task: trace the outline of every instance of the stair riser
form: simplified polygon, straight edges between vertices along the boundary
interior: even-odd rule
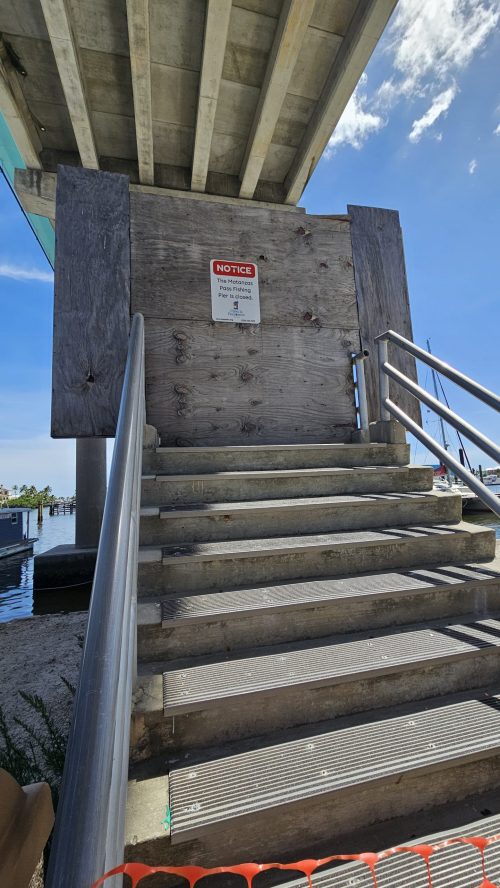
[[[190,860],[204,866],[230,865],[246,860],[295,860],[319,856],[321,852],[339,853],[344,849],[338,837],[349,832],[360,834],[357,849],[365,849],[362,830],[373,823],[414,814],[417,834],[420,813],[437,805],[452,804],[466,797],[500,787],[500,755],[492,755],[446,768],[442,766],[410,775],[394,776],[369,783],[348,791],[340,791],[292,804],[256,812],[251,811],[247,816],[227,822],[216,829],[193,835],[177,833],[174,845],[168,837],[127,846],[126,859],[137,860],[153,865],[159,861],[166,865],[181,865]],[[370,884],[368,874],[366,885]]]
[[[355,493],[370,493],[422,491],[432,490],[432,469],[425,467],[415,467],[397,471],[379,471],[375,469],[365,472],[287,477],[251,478],[229,478],[210,476],[200,479],[195,477],[182,479],[159,475],[154,479],[142,480],[142,506],[156,506],[160,504],[231,502],[314,496],[325,496]]]
[[[288,449],[270,448],[255,450],[249,447],[242,450],[227,448],[205,451],[201,448],[189,449],[177,448],[166,453],[144,450],[143,473],[191,474],[195,472],[204,473],[227,471],[290,469],[326,467],[353,467],[371,465],[408,465],[410,458],[410,449],[408,444],[373,444],[365,446],[351,446],[347,444],[311,448],[296,446]]]
[[[493,560],[495,549],[495,536],[490,530],[470,536],[466,533],[439,535],[429,535],[401,540],[388,540],[384,545],[376,541],[361,546],[354,543],[337,544],[321,551],[305,547],[292,553],[260,554],[231,559],[222,558],[181,560],[164,563],[158,562],[140,563],[139,568],[139,593],[188,594],[241,588],[283,580],[293,580],[318,577],[329,577],[403,567],[416,568],[420,566],[456,562]]]
[[[132,757],[135,761],[163,754],[177,755],[192,750],[214,747],[237,741],[270,735],[274,732],[299,726],[317,724],[341,717],[490,685],[500,680],[500,651],[496,648],[478,653],[469,654],[439,663],[432,659],[411,668],[388,669],[376,676],[335,684],[310,686],[302,685],[234,698],[189,713],[164,716],[162,708],[146,715],[135,713],[132,720]],[[154,682],[159,691],[161,682],[158,677]]]
[[[273,644],[326,637],[337,634],[376,629],[472,614],[478,617],[498,612],[500,583],[490,587],[490,597],[481,584],[471,584],[464,587],[441,588],[413,593],[392,594],[388,596],[374,595],[371,599],[338,601],[320,606],[284,608],[263,612],[256,616],[252,610],[237,618],[204,621],[161,627],[160,607],[155,610],[158,623],[138,626],[138,656],[145,661],[163,661],[214,654],[223,654]]]
[[[195,517],[142,517],[140,524],[140,545],[171,545],[239,539],[252,539],[308,533],[316,533],[412,525],[451,524],[461,521],[461,496],[448,496],[437,498],[432,497],[419,500],[368,500],[352,504],[324,506],[307,506],[253,510],[241,510],[199,515]]]

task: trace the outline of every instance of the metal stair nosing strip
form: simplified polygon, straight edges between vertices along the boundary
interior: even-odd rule
[[[241,701],[253,695],[275,693],[281,690],[306,689],[328,685],[343,684],[409,670],[437,666],[445,663],[497,652],[500,647],[500,622],[492,618],[469,624],[457,624],[400,632],[327,645],[323,644],[301,649],[216,662],[168,670],[163,673],[163,700],[164,714],[169,717],[189,712]]]
[[[219,619],[229,620],[253,615],[324,606],[354,600],[359,602],[411,594],[421,591],[427,593],[433,589],[439,590],[465,587],[469,583],[479,582],[486,587],[496,585],[500,580],[500,557],[490,564],[449,565],[411,570],[362,574],[352,577],[300,581],[242,589],[189,596],[174,596],[161,601],[161,619],[163,628],[207,622]]]
[[[171,840],[173,844],[196,838],[199,833],[216,830],[220,822],[234,823],[263,811],[282,807],[302,800],[326,798],[340,791],[377,783],[402,774],[432,772],[459,764],[498,755],[500,751],[500,698],[492,695],[488,700],[474,699],[440,708],[392,718],[269,746],[184,768],[172,769],[169,777],[170,805],[172,813]]]
[[[458,502],[458,495],[446,491],[440,492],[424,491],[395,492],[358,494],[342,494],[308,497],[291,497],[287,498],[230,502],[181,504],[141,507],[141,517],[158,517],[164,520],[200,517],[215,517],[219,515],[262,513],[267,512],[275,513],[297,511],[308,509],[343,509],[387,508],[410,504],[422,507],[437,505],[441,502],[445,504],[449,501],[453,503]]]
[[[456,843],[435,852],[429,859],[433,888],[482,888],[484,876],[479,852],[472,845]],[[429,888],[429,876],[423,859],[416,854],[400,852],[377,862],[375,870],[379,888]],[[372,888],[374,883],[368,867],[360,861],[351,863],[331,866],[314,874],[313,879],[314,888]],[[500,834],[500,815],[494,815],[456,828],[428,835],[399,844],[403,846],[429,846],[457,839],[479,836],[489,838]],[[500,842],[494,842],[486,850],[485,859],[488,878],[493,882],[500,882]],[[304,888],[304,878],[295,877],[281,884],[283,888]],[[343,852],[341,847],[332,848],[332,854]]]
[[[166,546],[156,545],[139,547],[139,563],[163,562],[163,564],[226,559],[232,560],[257,556],[281,554],[294,554],[298,552],[318,553],[338,546],[367,547],[374,544],[381,546],[404,542],[406,540],[427,540],[437,537],[456,536],[461,534],[469,537],[487,535],[493,537],[488,529],[463,522],[452,525],[412,525],[404,527],[389,527],[382,529],[331,532],[306,535],[223,541]]]

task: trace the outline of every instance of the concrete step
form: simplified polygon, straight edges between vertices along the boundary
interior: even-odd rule
[[[200,865],[234,864],[243,860],[296,860],[298,849],[313,849],[332,842],[332,838],[398,816],[417,815],[420,822],[424,811],[494,789],[500,786],[500,697],[485,695],[420,710],[414,704],[402,715],[392,715],[328,731],[305,730],[273,744],[246,748],[170,769],[167,796],[164,772],[149,780],[146,773],[128,789],[131,810],[147,797],[149,808],[159,814],[168,806],[170,836],[159,837],[161,827],[128,823],[128,855],[148,863],[155,859],[173,865],[193,860]]]
[[[353,493],[374,493],[420,491],[431,490],[433,483],[432,467],[421,466],[382,466],[370,465],[351,468],[332,468],[328,467],[245,471],[213,471],[209,473],[169,474],[154,474],[142,476],[142,506],[153,506],[163,503],[208,503],[274,499],[290,497],[326,496]]]
[[[238,659],[166,666],[156,663],[142,665],[137,684],[133,720],[133,744],[135,760],[168,753],[178,755],[188,750],[208,748],[273,733],[300,725],[310,725],[353,714],[490,685],[500,680],[500,621],[492,618],[468,623],[437,624],[431,627],[407,629],[394,633],[325,641],[320,644],[277,647]]]
[[[495,534],[493,530],[461,522],[452,526],[415,526],[370,530],[213,542],[203,542],[179,546],[142,546],[139,551],[139,594],[145,593],[149,596],[154,593],[177,594],[228,590],[232,588],[281,581],[329,577],[405,567],[414,569],[425,564],[430,565],[448,562],[489,561],[495,555]]]
[[[152,661],[210,654],[225,654],[258,646],[318,638],[334,634],[388,627],[469,614],[483,615],[500,611],[500,553],[493,561],[484,564],[448,565],[404,571],[386,572],[334,579],[315,580],[235,590],[219,593],[170,597],[162,601],[138,602],[138,658]]]
[[[239,471],[316,468],[320,467],[387,466],[408,465],[410,456],[409,444],[341,444],[308,444],[207,447],[166,447],[143,451],[143,474],[182,474]]]
[[[380,858],[374,867],[379,888],[430,888],[429,871],[432,888],[487,888],[487,884],[500,884],[500,842],[496,837],[500,836],[500,815],[496,815],[471,822],[462,821],[460,826],[416,838],[414,833],[408,842],[398,837],[391,844],[392,849],[396,846],[422,846],[422,851],[430,846],[437,846],[429,858],[428,871],[423,854],[385,851],[380,853]],[[332,865],[313,874],[313,888],[373,888],[373,877],[367,864],[359,860],[348,864]],[[480,837],[491,840],[485,850],[484,859],[488,883],[485,885],[481,854],[476,845],[460,842],[462,838]],[[283,888],[304,888],[304,877],[299,875],[297,870],[297,876],[286,882],[279,881]],[[332,853],[351,853],[336,841],[331,843]],[[374,847],[368,844],[362,847]]]
[[[419,492],[309,497],[243,502],[147,507],[141,508],[140,545],[168,545],[264,537],[351,530],[413,524],[451,524],[460,522],[462,515],[462,501],[459,494],[446,491]]]

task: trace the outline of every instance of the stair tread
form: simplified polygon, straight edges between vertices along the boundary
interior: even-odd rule
[[[411,526],[364,530],[348,531],[238,540],[229,540],[167,546],[141,546],[139,550],[139,562],[148,562],[161,561],[165,564],[197,560],[208,560],[216,558],[238,559],[256,555],[291,553],[306,549],[319,551],[342,545],[370,545],[374,543],[389,544],[406,539],[436,536],[449,536],[466,533],[470,536],[483,534],[488,530],[481,526],[460,522],[453,525],[443,525]]]
[[[390,444],[375,442],[365,443],[337,442],[329,442],[327,443],[305,443],[283,444],[237,445],[229,445],[172,447],[160,446],[155,449],[157,453],[183,453],[194,454],[207,452],[211,453],[228,452],[254,452],[277,451],[293,452],[298,450],[315,451],[325,451],[329,449],[344,453],[348,448],[359,451],[375,451],[383,449],[407,446],[403,444]]]
[[[342,578],[316,579],[214,593],[186,596],[177,596],[165,599],[161,603],[162,610],[161,619],[166,628],[176,624],[206,620],[221,617],[225,619],[235,618],[250,611],[262,612],[325,604],[337,600],[370,598],[446,586],[456,585],[472,581],[494,582],[500,580],[500,553],[494,561],[481,564],[447,565],[401,571],[381,572]]]
[[[357,677],[366,679],[424,664],[431,666],[437,661],[451,660],[500,647],[500,620],[485,619],[470,623],[409,630],[354,640],[304,647],[300,649],[260,654],[256,656],[167,670],[163,674],[163,703],[165,716],[169,716],[220,705],[251,694],[276,691],[300,686],[304,688],[349,682]]]
[[[429,859],[433,888],[480,888],[484,878],[480,854],[473,846],[457,842],[435,852]],[[429,875],[423,859],[418,854],[397,853],[380,860],[376,865],[377,882],[381,888],[429,888]],[[374,882],[368,866],[359,860],[348,864],[333,865],[314,874],[313,879],[314,888],[366,888],[373,888]],[[432,833],[401,844],[405,846],[434,845],[466,837],[492,838],[500,835],[500,815],[495,815],[461,825],[452,829]],[[485,856],[487,874],[492,883],[500,880],[500,842],[495,841],[488,848]],[[298,875],[280,884],[284,888],[304,888],[304,877]],[[332,853],[338,853],[336,848]]]
[[[434,709],[313,735],[307,738],[280,743],[182,768],[172,768],[169,777],[172,843],[179,843],[242,817],[307,799],[359,787],[392,776],[434,770],[444,766],[497,754],[500,750],[500,697],[492,696],[486,699],[475,699]]]
[[[203,472],[187,474],[171,474],[160,472],[154,474],[148,473],[142,476],[144,481],[156,479],[174,481],[204,480],[225,479],[261,479],[311,477],[327,477],[331,475],[345,476],[353,473],[400,474],[412,474],[413,470],[425,468],[417,465],[403,466],[370,465],[355,467],[315,467],[309,468],[252,470]]]
[[[366,507],[380,505],[396,504],[400,502],[411,502],[418,503],[435,501],[441,499],[457,498],[457,494],[446,491],[402,492],[371,493],[363,494],[339,494],[320,496],[311,496],[231,502],[222,502],[163,505],[156,507],[141,507],[141,516],[148,517],[155,514],[164,519],[173,519],[184,517],[202,516],[242,512],[287,511],[309,508],[319,509],[323,508]]]

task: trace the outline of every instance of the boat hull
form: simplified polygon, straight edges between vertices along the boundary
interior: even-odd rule
[[[24,540],[5,546],[0,546],[0,559],[25,552],[32,553],[34,544],[38,540],[35,538]]]

